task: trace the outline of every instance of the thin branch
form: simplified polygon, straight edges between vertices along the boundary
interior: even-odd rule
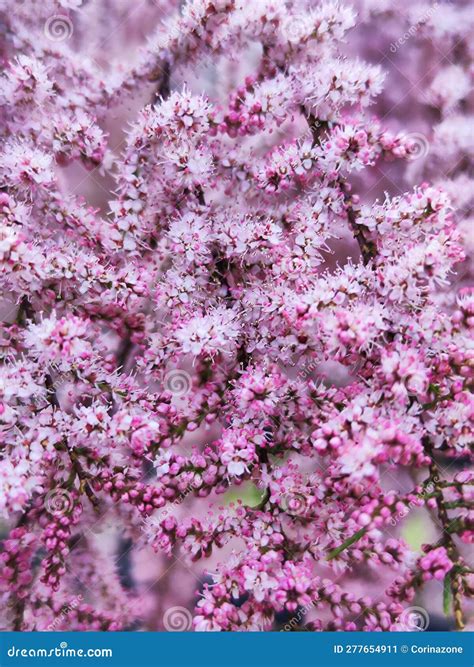
[[[425,449],[431,459],[429,467],[431,483],[436,493],[435,498],[437,515],[443,531],[440,544],[445,547],[448,555],[454,566],[449,577],[445,583],[445,587],[449,585],[452,599],[452,608],[457,629],[461,630],[465,628],[462,604],[462,584],[460,574],[456,572],[456,568],[460,568],[462,560],[455,542],[451,534],[453,521],[449,518],[440,483],[441,476],[441,472],[432,455],[432,444],[425,438],[424,443]],[[446,592],[444,597],[445,603],[447,599]]]
[[[358,222],[358,212],[354,207],[351,193],[346,182],[340,177],[337,182],[344,197],[346,211],[349,223],[355,239],[357,241],[362,257],[364,265],[368,265],[375,256],[376,254],[376,247],[374,243],[366,238],[363,227]]]
[[[376,252],[376,247],[374,243],[366,238],[363,227],[358,222],[358,213],[353,204],[352,195],[347,184],[340,175],[336,182],[343,196],[348,220],[354,237],[358,244],[364,264],[368,265],[375,256]],[[323,138],[329,128],[329,123],[326,121],[321,121],[312,114],[306,114],[302,106],[301,111],[305,116],[313,138],[313,146],[320,145]]]

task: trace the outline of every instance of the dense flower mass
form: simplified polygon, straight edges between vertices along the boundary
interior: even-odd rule
[[[474,414],[473,176],[472,11],[464,2],[404,3],[394,0],[150,0],[146,2],[59,0],[1,1],[0,269],[2,330],[0,344],[0,604],[2,629],[259,631],[280,630],[417,630],[442,623],[446,629],[472,628],[474,569],[468,558],[474,535],[472,451]]]

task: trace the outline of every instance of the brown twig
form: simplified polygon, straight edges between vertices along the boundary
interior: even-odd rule
[[[347,184],[340,175],[336,182],[343,196],[348,220],[354,237],[358,244],[364,264],[368,265],[375,256],[376,252],[376,247],[374,243],[366,238],[363,227],[358,222],[358,213],[355,207],[351,193]],[[304,114],[311,132],[313,140],[313,146],[320,145],[323,138],[329,128],[329,123],[326,121],[321,121],[312,114],[306,114],[304,108],[301,108],[302,113]]]
[[[425,437],[424,442],[425,450],[431,459],[429,467],[430,473],[430,481],[434,489],[437,515],[443,531],[443,534],[439,542],[439,546],[444,546],[450,559],[454,564],[453,570],[450,574],[449,584],[452,596],[452,605],[456,627],[459,631],[465,628],[462,604],[462,597],[461,574],[453,572],[462,566],[462,560],[455,542],[451,534],[450,527],[452,522],[447,513],[447,509],[442,491],[441,478],[441,473],[437,464],[432,455],[432,445]]]

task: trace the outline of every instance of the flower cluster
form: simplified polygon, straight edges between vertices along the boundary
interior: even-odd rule
[[[193,608],[196,631],[266,631],[280,629],[367,631],[402,630],[405,610],[415,599],[434,615],[447,613],[446,626],[461,630],[470,622],[473,569],[467,557],[474,534],[472,452],[474,423],[472,334],[474,329],[472,129],[470,18],[462,3],[438,4],[415,19],[408,2],[355,0],[353,8],[332,0],[160,0],[139,4],[124,18],[125,2],[58,0],[28,3],[0,0],[4,67],[0,77],[0,271],[2,328],[0,346],[0,596],[7,630],[163,630],[167,607]],[[404,92],[403,72],[419,81]],[[412,536],[423,526],[422,544]]]

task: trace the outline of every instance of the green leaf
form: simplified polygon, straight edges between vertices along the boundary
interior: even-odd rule
[[[351,537],[347,539],[344,543],[330,552],[325,560],[331,560],[335,558],[347,548],[357,541],[366,533],[367,529],[366,526],[358,531]]]
[[[430,385],[429,383],[428,391],[435,394],[437,396],[441,395],[440,394],[440,386],[432,383]]]
[[[448,616],[450,615],[451,605],[452,600],[451,579],[451,571],[445,575],[443,587],[443,610],[445,615]]]

